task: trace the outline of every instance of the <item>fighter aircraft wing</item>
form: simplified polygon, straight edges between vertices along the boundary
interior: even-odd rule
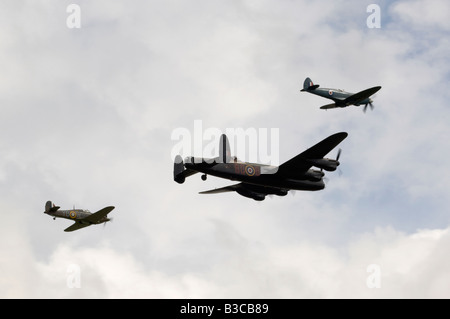
[[[88,222],[94,224],[99,222],[100,221],[116,207],[113,206],[108,206],[90,215],[83,219],[81,220],[84,222]]]
[[[333,104],[328,104],[320,107],[320,109],[329,109],[335,108],[339,107],[335,104],[337,103],[331,103]]]
[[[313,166],[309,160],[314,159],[321,159],[333,149],[347,137],[348,133],[344,132],[340,132],[332,135],[326,138],[320,142],[286,162],[280,165],[276,174],[280,174],[286,176],[295,176],[300,175],[305,173]]]
[[[64,230],[66,232],[70,232],[86,227],[91,225],[89,224],[85,224],[78,221],[76,222],[72,225]]]
[[[360,102],[374,94],[381,89],[381,86],[377,86],[362,91],[354,94],[346,98],[343,102],[347,105],[351,105],[356,104]]]

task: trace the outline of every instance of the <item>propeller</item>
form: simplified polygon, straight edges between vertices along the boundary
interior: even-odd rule
[[[365,111],[366,113],[367,107],[369,105],[372,111],[374,108],[373,104],[371,103],[373,102],[369,102],[367,105],[366,103],[363,110],[365,114]]]
[[[369,103],[366,103],[363,110],[364,112],[365,113],[367,109],[368,104],[369,105],[372,111],[374,109],[373,100],[371,99],[369,99]]]
[[[339,148],[336,158],[336,160],[338,163],[337,162],[338,168],[338,173],[340,177],[342,174],[342,170],[339,168],[340,164],[339,159],[341,155],[342,150],[343,149]]]
[[[110,222],[114,221],[113,220],[112,216],[110,219],[109,217],[109,220],[104,222],[103,224],[103,228],[104,230],[108,221]]]

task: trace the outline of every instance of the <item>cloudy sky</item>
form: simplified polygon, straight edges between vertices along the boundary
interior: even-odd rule
[[[442,0],[379,1],[381,28],[367,28],[368,6],[375,1],[202,1],[4,1],[0,5],[0,214],[0,298],[450,298],[450,208],[448,194],[450,188],[449,157],[450,2]],[[211,177],[204,183],[197,174],[181,185],[173,182],[173,131],[182,128],[193,133],[195,121],[201,121],[203,129],[279,129],[277,150],[282,163],[335,132],[346,131],[350,135],[342,143],[341,172],[327,173],[327,188],[319,192],[298,192],[257,202],[234,193],[205,196],[197,192],[233,183]],[[318,108],[329,101],[299,91],[307,75],[323,87],[334,87],[356,92],[379,84],[383,87],[375,98],[375,110],[364,113],[357,107],[324,111]],[[66,209],[74,206],[94,211],[113,204],[114,222],[68,233],[62,231],[72,223],[62,219],[54,221],[42,212],[47,199]],[[81,28],[69,28],[67,7],[72,3],[80,5]]]

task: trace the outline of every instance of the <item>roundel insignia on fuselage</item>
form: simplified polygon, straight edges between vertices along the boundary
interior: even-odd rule
[[[328,92],[330,96],[333,95],[333,91],[332,90],[328,90],[330,91]]]
[[[69,218],[75,219],[77,215],[75,211],[70,211],[69,216],[71,217]]]
[[[245,167],[245,171],[248,176],[254,176],[255,174],[255,168],[253,166],[249,165],[248,165]]]

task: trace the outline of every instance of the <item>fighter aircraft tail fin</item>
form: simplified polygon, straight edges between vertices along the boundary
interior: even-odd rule
[[[45,205],[45,212],[47,213],[51,212],[55,212],[61,207],[57,206],[54,206],[56,205],[51,202],[52,201],[47,201]]]
[[[310,78],[308,77],[307,77],[304,82],[302,91],[311,91],[316,89],[320,86],[318,84],[314,84]]]

